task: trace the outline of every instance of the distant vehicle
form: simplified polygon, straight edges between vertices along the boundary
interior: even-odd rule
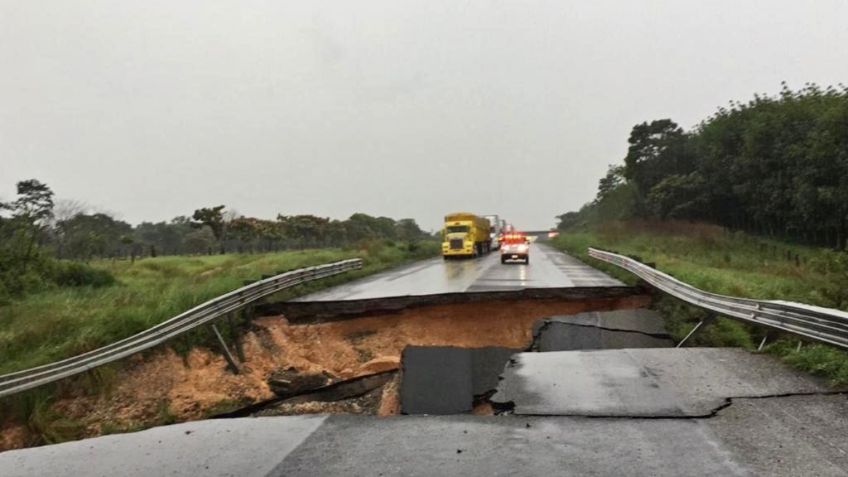
[[[456,257],[477,257],[489,253],[491,249],[490,222],[486,219],[469,212],[457,212],[446,215],[444,219],[442,250],[442,254],[445,259]]]
[[[490,221],[490,230],[491,250],[498,250],[500,247],[500,242],[502,235],[502,224],[506,222],[501,220],[498,215],[487,215],[483,217]]]
[[[502,244],[501,245],[501,263],[505,264],[511,261],[522,261],[526,264],[529,264],[529,252],[530,248],[528,236],[514,232],[504,235]]]
[[[548,233],[548,238],[554,238],[558,236],[559,235],[559,231],[555,229],[551,229]]]

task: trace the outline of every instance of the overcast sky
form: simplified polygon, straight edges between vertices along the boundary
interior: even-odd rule
[[[500,214],[525,230],[554,226],[554,216],[591,200],[607,165],[622,160],[630,127],[641,121],[669,117],[688,129],[731,99],[747,100],[755,93],[777,93],[782,79],[795,89],[810,81],[825,85],[848,81],[848,1],[688,1],[347,1],[25,1],[0,0],[0,199],[13,198],[15,181],[35,177],[49,184],[60,198],[75,199],[109,211],[130,222],[166,220],[204,206],[224,204],[246,215],[273,218],[278,214],[309,213],[343,219],[355,211],[417,220],[425,228],[437,228],[444,213],[457,210]]]

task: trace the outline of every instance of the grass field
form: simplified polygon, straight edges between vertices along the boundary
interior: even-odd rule
[[[242,286],[244,280],[255,280],[266,274],[357,257],[364,258],[364,269],[312,283],[286,293],[283,297],[314,290],[375,272],[406,261],[437,254],[437,244],[423,243],[411,248],[406,244],[391,244],[373,243],[360,249],[345,250],[337,249],[307,250],[260,254],[236,254],[205,256],[179,256],[148,258],[131,263],[127,260],[94,262],[93,266],[109,270],[117,279],[118,284],[100,288],[61,288],[31,295],[0,308],[0,373],[23,369],[88,351],[141,331],[205,301]]]
[[[562,233],[553,244],[583,260],[628,282],[635,283],[635,276],[615,267],[588,257],[586,250],[590,245],[637,257],[643,261],[654,263],[658,269],[701,289],[717,293],[750,298],[786,300],[848,310],[848,254],[825,249],[793,245],[726,230],[712,225],[668,222],[615,222],[601,225],[591,229]],[[848,353],[823,345],[806,344],[796,353],[797,339],[784,336],[768,345],[768,351],[801,368],[826,377],[836,384],[848,384]],[[723,318],[700,332],[693,343],[702,345],[756,347],[765,331]],[[666,318],[669,331],[679,340],[705,312],[665,296],[655,306]]]

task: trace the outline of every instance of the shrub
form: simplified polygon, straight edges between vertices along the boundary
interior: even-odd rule
[[[112,274],[105,270],[98,269],[86,264],[78,262],[62,261],[57,261],[54,265],[51,278],[56,285],[61,286],[77,287],[84,286],[101,287],[111,285],[115,283],[115,279]]]

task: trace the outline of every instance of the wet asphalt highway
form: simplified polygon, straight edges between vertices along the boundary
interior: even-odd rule
[[[530,250],[530,263],[526,265],[518,262],[501,265],[499,251],[477,259],[448,260],[438,257],[418,262],[302,297],[296,300],[303,302],[349,300],[450,293],[518,290],[529,288],[561,288],[599,286],[622,286],[622,283],[566,254],[543,243],[532,243]]]

